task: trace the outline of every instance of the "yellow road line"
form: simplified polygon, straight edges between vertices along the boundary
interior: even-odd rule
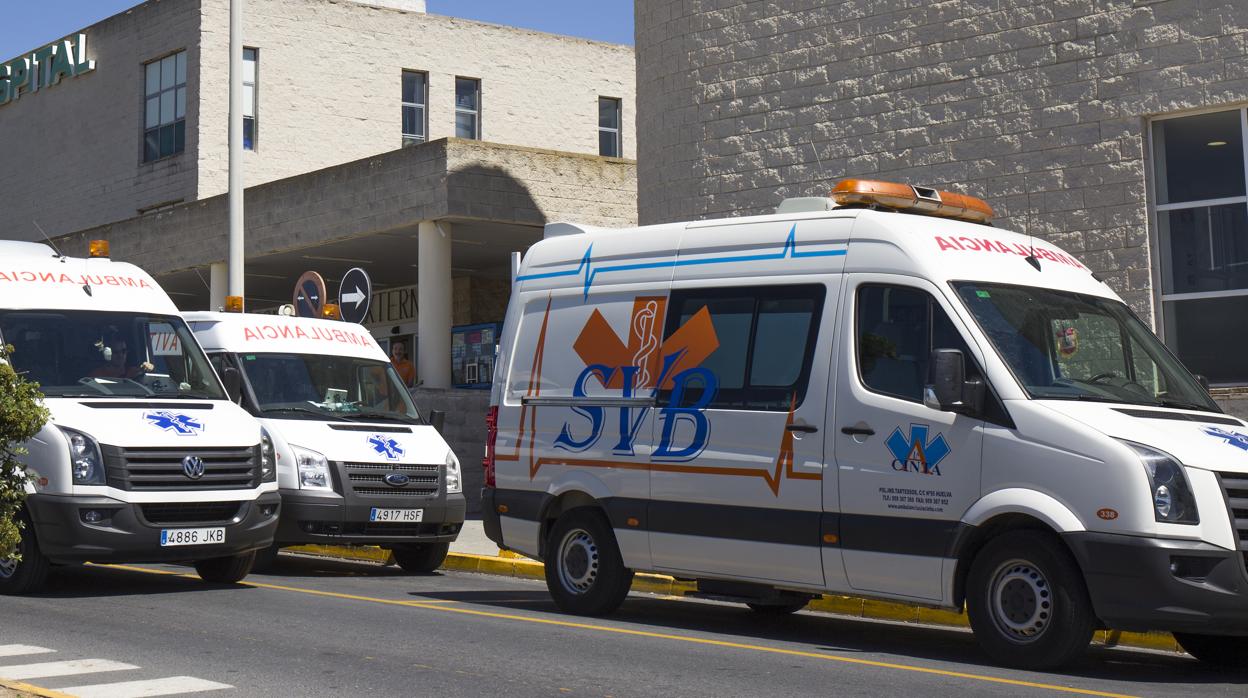
[[[704,645],[823,660],[851,664],[907,671],[925,674],[1061,692],[1112,698],[1134,698],[1129,695],[976,674],[828,654],[646,631],[554,619],[540,618],[441,605],[421,601],[395,600],[256,582],[239,582],[242,586],[291,592],[323,597],[409,607],[451,613],[624,635],[676,641]],[[197,575],[121,565],[105,565],[115,569],[198,579]]]
[[[5,688],[19,693],[26,694],[43,698],[76,698],[69,694],[33,685],[29,683],[0,679],[0,688]]]

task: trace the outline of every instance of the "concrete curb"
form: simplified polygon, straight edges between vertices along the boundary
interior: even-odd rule
[[[807,608],[816,611],[858,618],[968,628],[969,624],[965,614],[915,605],[848,596],[825,595],[811,601]],[[545,580],[545,571],[542,563],[510,553],[505,556],[490,556],[451,552],[442,566],[443,569],[509,577]],[[1137,633],[1110,630],[1096,632],[1093,642],[1108,647],[1120,646],[1177,652],[1183,651],[1170,633],[1160,632]],[[667,575],[637,573],[634,578],[631,591],[673,596],[683,596],[696,590],[696,584],[677,580]],[[391,561],[391,553],[378,548],[335,546],[301,546],[290,550],[324,556],[383,563]]]
[[[0,679],[0,688],[4,688],[22,694],[27,694],[44,698],[75,698],[68,694],[61,692],[36,686],[21,682]]]

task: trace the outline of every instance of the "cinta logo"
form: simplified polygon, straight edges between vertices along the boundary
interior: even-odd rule
[[[372,446],[374,451],[388,460],[397,460],[404,455],[405,450],[396,439],[379,434],[375,434],[368,437],[368,443]]]
[[[189,415],[162,410],[145,412],[143,416],[151,424],[165,431],[172,431],[180,436],[195,435],[204,430],[204,424],[197,419]]]
[[[1208,435],[1225,440],[1227,444],[1234,446],[1243,450],[1248,451],[1248,436],[1237,432],[1222,429],[1214,427],[1204,427],[1203,432]]]
[[[895,471],[911,471],[922,474],[940,476],[939,464],[951,451],[942,433],[937,435],[932,441],[928,442],[929,425],[921,424],[911,424],[909,439],[904,436],[899,428],[895,429],[885,442],[888,449],[893,456],[892,466]]]

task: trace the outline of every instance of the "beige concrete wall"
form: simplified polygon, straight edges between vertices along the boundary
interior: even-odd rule
[[[96,61],[96,70],[26,95],[0,109],[0,238],[26,240],[39,238],[33,220],[53,236],[100,224],[134,217],[140,209],[179,199],[194,200],[197,191],[196,164],[197,132],[188,127],[185,153],[150,164],[142,164],[143,63],[181,49],[188,50],[188,126],[198,121],[198,76],[194,68],[199,63],[198,0],[152,0],[86,29],[89,57]]]
[[[244,44],[259,49],[258,150],[246,154],[246,183],[250,186],[382,153],[401,147],[401,72],[406,69],[429,73],[428,135],[431,140],[454,135],[454,80],[457,75],[482,79],[482,139],[487,141],[597,155],[597,97],[621,97],[624,107],[624,155],[634,158],[636,138],[632,127],[635,69],[632,48],[434,15],[332,0],[248,0]],[[201,199],[226,191],[228,89],[223,79],[205,80],[202,108],[207,117],[199,124],[201,147],[198,151]],[[203,0],[203,74],[225,76],[228,71],[228,0]]]

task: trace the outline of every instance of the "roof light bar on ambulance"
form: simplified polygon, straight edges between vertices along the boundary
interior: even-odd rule
[[[829,196],[840,206],[855,205],[866,205],[981,223],[988,223],[994,215],[992,207],[986,202],[976,197],[906,184],[873,180],[847,179],[836,182]]]

